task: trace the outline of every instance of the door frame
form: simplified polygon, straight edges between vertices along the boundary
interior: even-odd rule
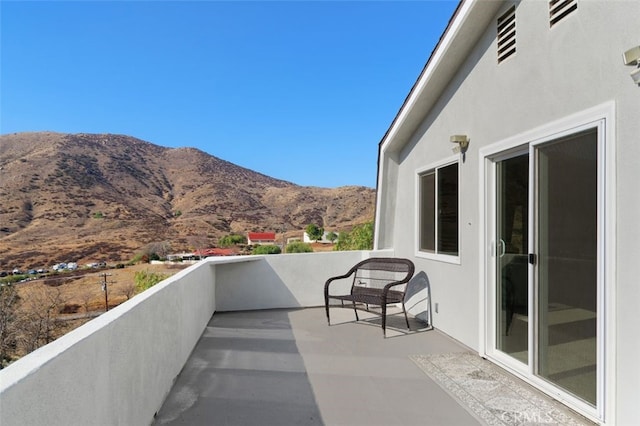
[[[479,149],[479,222],[480,226],[479,249],[480,256],[479,275],[479,354],[504,368],[544,392],[591,419],[606,424],[615,424],[615,358],[616,338],[615,327],[616,307],[615,300],[616,294],[615,247],[616,218],[615,121],[615,102],[608,102],[509,137]],[[507,355],[499,356],[492,350],[495,325],[495,314],[493,297],[494,275],[491,264],[494,260],[492,249],[494,222],[493,207],[495,182],[491,171],[496,159],[528,148],[530,155],[530,179],[533,178],[533,150],[537,145],[596,126],[598,134],[598,273],[597,307],[598,311],[597,326],[598,345],[597,384],[597,404],[595,408],[580,399],[536,376],[533,353],[535,348],[534,321],[529,321],[529,365],[510,361]],[[530,315],[535,313],[537,306],[531,285],[529,288]],[[533,229],[533,215],[529,215],[529,231]],[[529,193],[529,205],[533,206],[533,193]],[[533,268],[529,267],[529,278],[532,279]]]

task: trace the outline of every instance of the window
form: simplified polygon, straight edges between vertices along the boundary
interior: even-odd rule
[[[459,250],[459,215],[458,202],[459,198],[458,171],[458,162],[429,170],[419,175],[419,251],[428,253],[458,256]]]

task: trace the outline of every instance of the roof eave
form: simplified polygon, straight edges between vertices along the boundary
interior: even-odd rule
[[[380,143],[380,152],[399,151],[407,144],[413,134],[437,101],[459,68],[464,62],[486,28],[495,16],[498,10],[505,1],[501,0],[461,0],[448,25],[418,78],[386,133]]]

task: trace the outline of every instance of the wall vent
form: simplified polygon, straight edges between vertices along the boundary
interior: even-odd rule
[[[503,61],[516,52],[516,29],[515,10],[515,6],[512,6],[508,11],[498,18],[497,23],[497,39],[498,59],[498,63]]]
[[[576,10],[578,6],[577,0],[549,0],[549,17],[550,27],[552,27],[567,16]]]

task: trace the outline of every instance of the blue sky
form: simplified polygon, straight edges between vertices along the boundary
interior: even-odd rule
[[[130,135],[165,147],[195,147],[217,157],[270,176],[302,185],[325,187],[356,185],[375,187],[378,145],[416,80],[457,5],[457,1],[73,1],[5,1],[0,1],[0,133],[49,130],[68,133],[110,133]]]

